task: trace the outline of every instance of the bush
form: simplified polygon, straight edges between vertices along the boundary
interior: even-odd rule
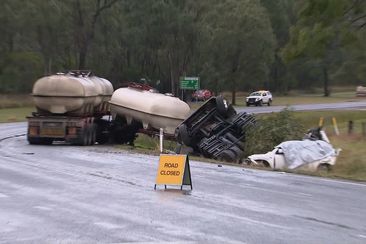
[[[40,55],[34,52],[15,52],[0,58],[0,93],[30,93],[32,89],[33,84],[37,78],[41,76],[43,72],[43,61]]]
[[[293,140],[301,140],[305,132],[304,127],[294,116],[294,112],[288,109],[285,109],[278,113],[273,113],[273,114],[264,116],[259,119],[257,117],[257,125],[248,130],[246,135],[245,152],[245,156],[248,156],[252,154],[265,153],[273,149],[273,147],[279,144],[284,141]]]

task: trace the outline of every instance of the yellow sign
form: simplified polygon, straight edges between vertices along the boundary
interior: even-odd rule
[[[180,185],[182,189],[182,185],[191,185],[192,189],[192,185],[190,172],[188,156],[186,155],[171,155],[162,154],[160,157],[158,170],[156,179],[155,190],[157,184],[165,185]]]

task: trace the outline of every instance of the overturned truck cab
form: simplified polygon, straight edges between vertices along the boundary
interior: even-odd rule
[[[198,109],[177,127],[175,133],[178,143],[192,148],[195,153],[198,153],[206,157],[231,162],[239,162],[244,152],[245,132],[247,129],[255,124],[255,120],[254,116],[245,112],[237,113],[233,107],[221,96],[213,97],[208,100]]]

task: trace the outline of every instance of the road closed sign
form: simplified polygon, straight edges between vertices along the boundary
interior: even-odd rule
[[[192,190],[191,174],[190,173],[189,160],[187,155],[172,155],[162,154],[161,156],[160,154],[159,165],[156,179],[155,190],[157,185],[165,185],[165,189],[167,185],[180,185],[182,190],[183,185],[190,185]]]

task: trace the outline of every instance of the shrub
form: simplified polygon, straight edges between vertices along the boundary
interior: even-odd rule
[[[278,113],[272,113],[271,115],[267,115],[257,119],[257,125],[253,127],[246,132],[245,155],[246,156],[257,153],[264,153],[269,151],[273,149],[273,147],[279,144],[284,141],[293,140],[301,140],[305,132],[304,127],[294,116],[294,112],[288,109],[285,109]]]

